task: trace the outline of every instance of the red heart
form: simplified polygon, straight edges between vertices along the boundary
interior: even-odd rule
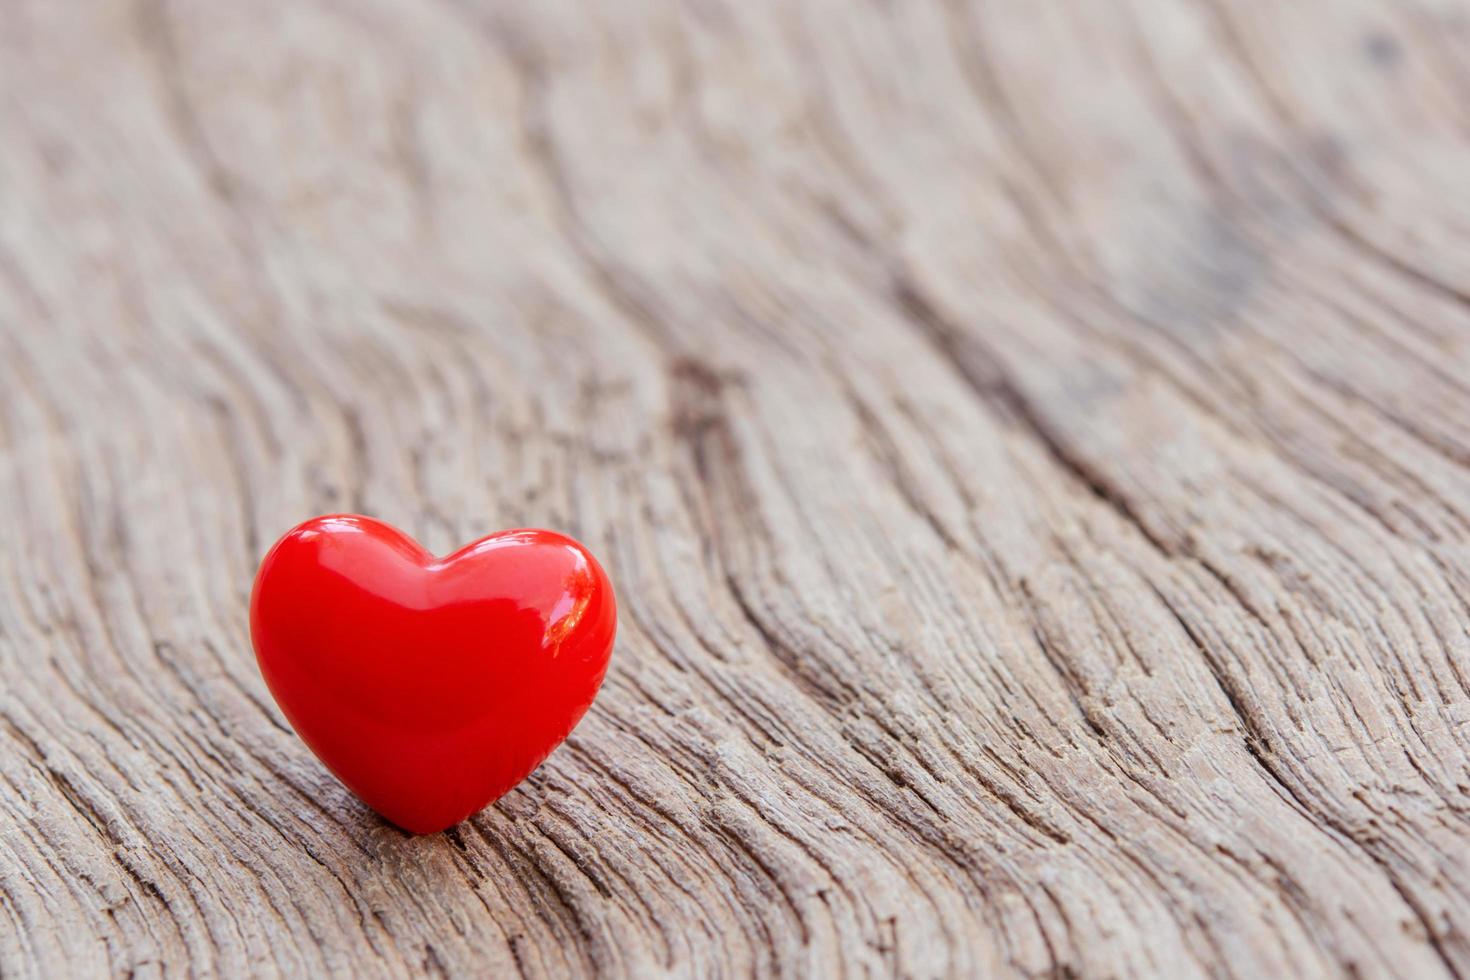
[[[608,665],[617,621],[613,590],[602,568],[579,542],[547,530],[514,530],[492,534],[440,560],[395,528],[366,517],[338,515],[315,518],[291,530],[267,553],[257,576],[251,602],[251,633],[260,669],[275,699],[302,739],[347,786],[388,820],[413,833],[437,833],[495,801],[530,773],[562,742],[591,705]]]

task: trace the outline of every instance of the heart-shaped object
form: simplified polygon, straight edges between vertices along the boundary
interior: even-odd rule
[[[309,520],[284,535],[263,559],[251,599],[251,635],[264,680],[297,733],[340,780],[386,819],[413,833],[432,833],[451,826],[498,799],[530,773],[563,741],[591,705],[607,669],[616,627],[615,599],[607,576],[589,552],[573,539],[542,529],[493,533],[441,560],[388,524],[356,515],[332,515]]]

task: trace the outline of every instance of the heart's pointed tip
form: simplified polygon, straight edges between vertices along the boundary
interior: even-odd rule
[[[385,821],[407,835],[414,837],[423,837],[437,835],[458,825],[461,821],[455,821],[445,824],[438,823],[428,824],[406,824],[384,818]]]
[[[470,813],[448,818],[441,816],[429,818],[411,816],[402,818],[393,817],[379,811],[374,811],[385,823],[406,834],[415,837],[423,837],[436,835],[452,829],[470,820],[484,809],[496,801],[491,802]]]

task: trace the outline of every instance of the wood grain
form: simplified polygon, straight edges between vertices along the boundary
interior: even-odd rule
[[[389,0],[6,0],[0,21],[0,972],[6,975],[703,975],[1465,976],[1470,971],[1470,6],[1455,0],[1202,0],[616,3]],[[550,526],[576,534],[604,558],[622,598],[621,636],[603,695],[572,739],[512,795],[449,833],[413,839],[379,821],[330,777],[287,728],[254,668],[244,612],[255,565],[274,537],[308,515],[342,509],[394,521],[440,552],[501,526]]]

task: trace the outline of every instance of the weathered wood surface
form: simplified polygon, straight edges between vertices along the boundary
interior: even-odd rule
[[[344,0],[8,2],[0,24],[0,969],[14,976],[129,974],[675,974],[1447,976],[1470,972],[1470,7],[1450,0],[623,3]],[[274,536],[305,516],[336,509],[376,514],[442,551],[500,526],[545,525],[576,533],[604,557],[622,597],[621,636],[603,696],[567,745],[510,797],[452,832],[415,840],[385,825],[343,790],[288,730],[254,669],[244,615],[254,566]]]

